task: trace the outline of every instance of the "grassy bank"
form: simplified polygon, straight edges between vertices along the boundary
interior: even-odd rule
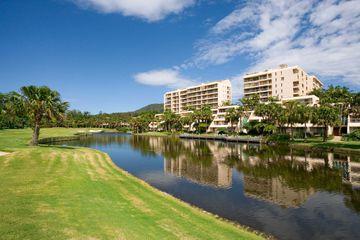
[[[145,183],[117,168],[106,154],[92,149],[54,146],[27,147],[26,143],[30,140],[30,130],[7,130],[0,132],[0,145],[3,150],[14,150],[11,154],[0,157],[0,233],[1,239],[153,239],[260,239],[261,237],[212,216],[188,205],[151,187]],[[75,133],[77,129],[47,129],[42,131],[42,137],[63,136]]]
[[[12,129],[0,130],[0,151],[9,151],[11,152],[27,146],[31,139],[32,130],[29,128],[25,129]],[[67,136],[71,136],[78,133],[88,132],[91,129],[79,128],[48,128],[41,130],[40,138],[59,137]],[[90,128],[93,130],[98,130],[95,128]],[[113,131],[108,129],[105,131]]]
[[[295,140],[291,142],[291,146],[297,148],[308,148],[316,150],[316,149],[332,151],[342,153],[353,153],[360,154],[360,142],[352,141],[336,141],[330,140],[326,142],[324,142],[320,139],[309,139],[307,140]]]
[[[135,133],[132,135],[141,136],[155,136],[153,137],[162,136],[160,137],[167,136],[176,136],[180,135],[178,133],[166,132],[155,132],[157,131],[153,132],[151,130],[151,132]]]

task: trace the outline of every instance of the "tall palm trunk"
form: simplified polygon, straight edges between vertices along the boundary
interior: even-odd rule
[[[36,146],[38,145],[38,141],[40,132],[40,122],[36,122],[34,126],[32,140],[31,145]]]
[[[240,116],[239,121],[239,133],[243,132],[242,131],[243,126],[242,125],[242,119]]]
[[[306,141],[307,137],[307,125],[305,121],[304,126],[305,124],[304,138]]]

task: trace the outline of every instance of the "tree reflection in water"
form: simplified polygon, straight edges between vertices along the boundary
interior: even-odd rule
[[[296,150],[286,146],[274,147],[263,145],[228,143],[212,141],[192,140],[184,140],[168,137],[153,137],[135,136],[130,141],[133,148],[142,152],[152,152],[164,156],[164,169],[165,173],[184,178],[197,183],[222,188],[229,188],[232,184],[232,168],[243,174],[244,190],[247,196],[275,203],[285,207],[297,207],[306,201],[308,197],[317,191],[324,191],[343,194],[346,206],[359,212],[360,208],[360,192],[358,188],[360,184],[360,162],[352,161],[356,156],[345,155],[323,152],[310,152],[302,150]]]
[[[360,165],[358,156],[345,155],[326,152],[311,152],[303,150],[297,150],[284,146],[271,147],[264,145],[229,143],[214,141],[192,140],[184,140],[172,137],[129,136],[121,134],[100,134],[95,137],[88,137],[76,142],[76,145],[89,146],[120,144],[128,144],[133,149],[145,156],[164,156],[164,173],[187,179],[198,184],[224,189],[231,188],[233,171],[238,171],[243,177],[244,192],[246,196],[274,203],[286,207],[297,207],[304,203],[315,192],[322,191],[344,195],[344,204],[350,209],[360,212]]]

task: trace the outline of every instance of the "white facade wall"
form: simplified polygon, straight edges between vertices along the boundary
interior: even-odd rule
[[[187,112],[188,109],[198,109],[203,106],[207,105],[214,109],[225,104],[227,102],[231,102],[232,95],[231,84],[230,80],[224,80],[220,81],[212,82],[198,85],[186,88],[168,92],[164,94],[164,110],[170,110],[175,113],[182,113]]]
[[[320,80],[313,76],[308,75],[303,69],[298,66],[289,67],[286,65],[280,65],[280,67],[276,69],[271,69],[260,72],[252,73],[248,74],[244,76],[244,96],[247,97],[257,94],[259,95],[261,101],[266,102],[269,97],[275,97],[279,99],[296,97],[309,95],[308,94],[312,91],[323,86]]]

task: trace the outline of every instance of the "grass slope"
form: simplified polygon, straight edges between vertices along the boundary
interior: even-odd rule
[[[320,149],[330,150],[339,151],[348,151],[354,153],[360,153],[360,142],[358,141],[342,141],[328,140],[327,142],[323,142],[321,138],[310,138],[305,141],[304,139],[297,139],[290,144],[295,147],[302,147]]]
[[[0,132],[0,146],[4,149],[17,150],[11,154],[0,157],[0,235],[2,239],[155,239],[260,239],[261,237],[207,214],[153,188],[116,167],[107,154],[92,149],[82,148],[48,146],[36,147],[25,147],[30,138],[30,130],[9,130]],[[78,131],[75,129],[47,129],[42,131],[42,137],[61,135],[68,135]]]

